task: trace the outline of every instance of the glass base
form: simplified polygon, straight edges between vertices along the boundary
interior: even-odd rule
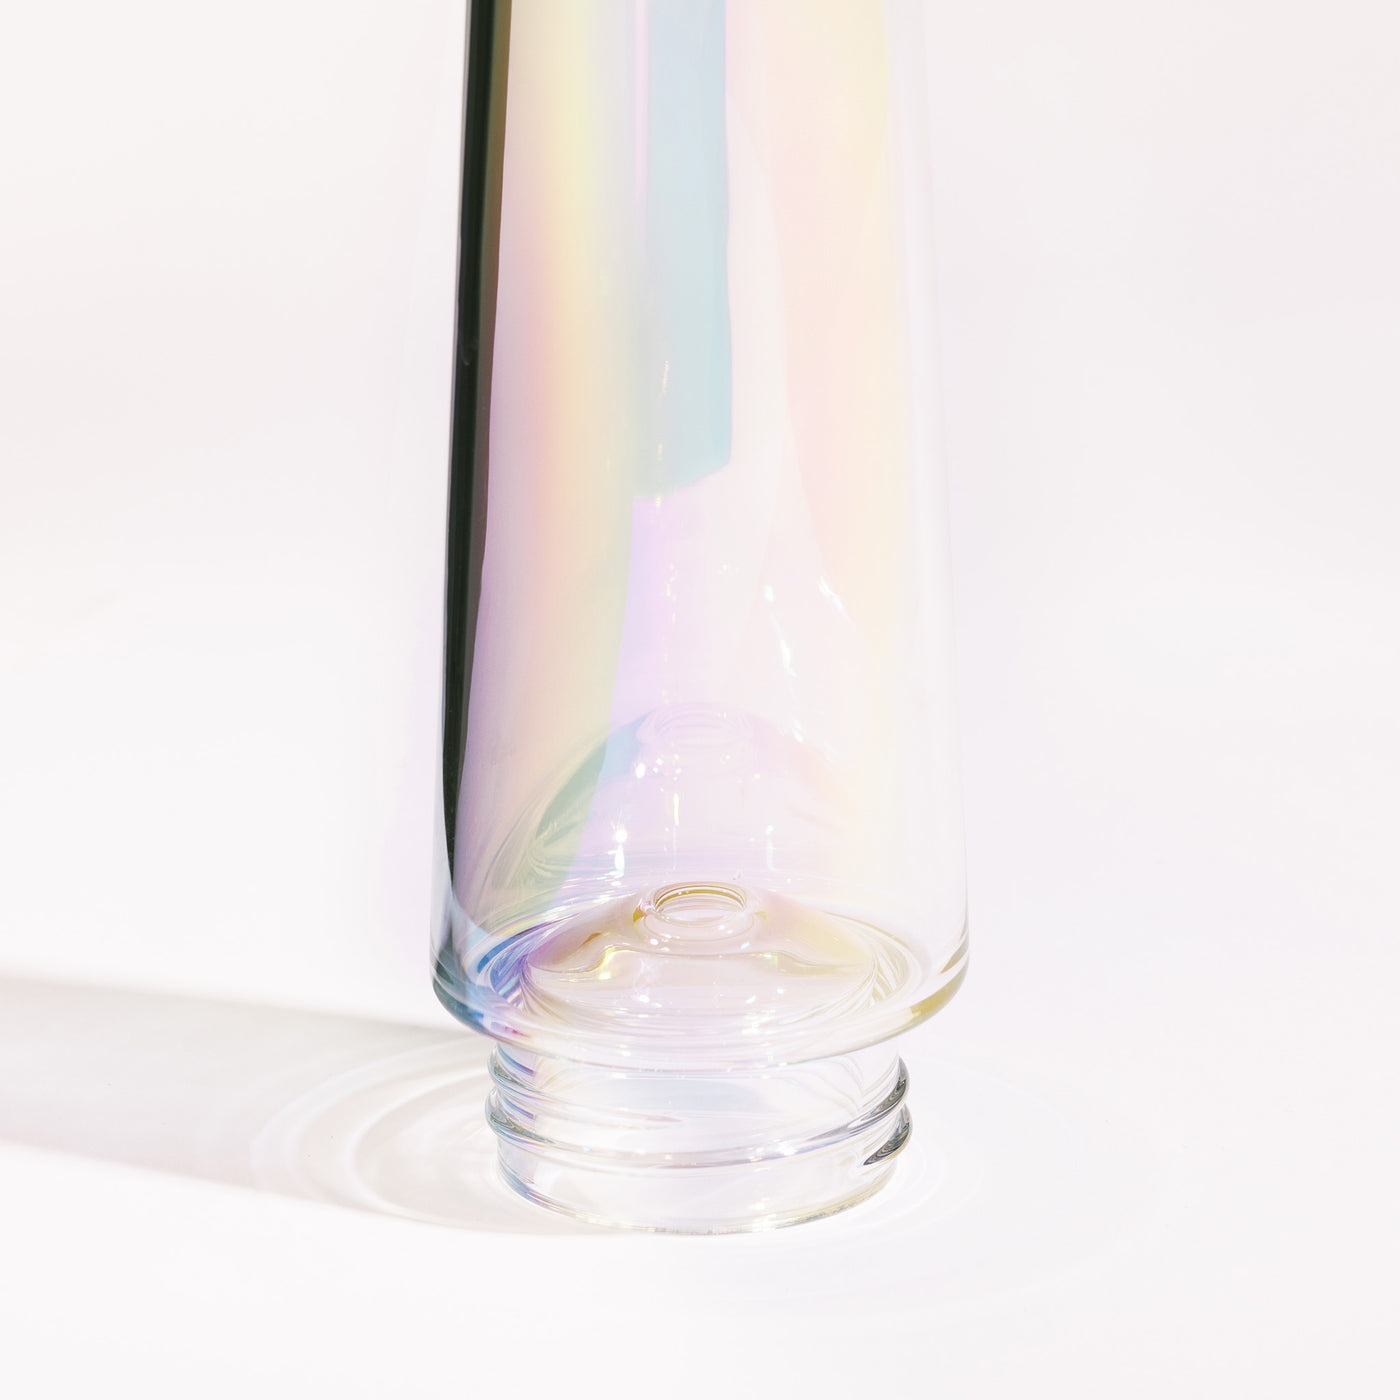
[[[644,1230],[684,1233],[725,1233],[775,1228],[832,1214],[863,1200],[885,1184],[910,1133],[905,1066],[888,1044],[850,1054],[778,1067],[690,1074],[593,1066],[499,1045],[492,1057],[488,1119],[499,1140],[498,1159],[508,1185],[531,1201],[590,1223]]]
[[[681,1075],[800,1063],[883,1043],[928,1017],[952,998],[968,964],[965,928],[950,948],[939,948],[940,965],[904,938],[850,912],[741,882],[696,877],[552,909],[485,934],[450,902],[437,956],[434,989],[451,1014],[506,1045],[528,1043],[537,1052],[630,1070],[641,1067]]]

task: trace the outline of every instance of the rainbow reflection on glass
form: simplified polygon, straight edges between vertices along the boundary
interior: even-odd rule
[[[444,904],[437,937],[436,991],[453,1013],[498,1040],[490,1111],[507,1180],[530,1198],[593,1221],[710,1232],[789,1223],[849,1206],[884,1183],[909,1132],[905,1075],[888,1039],[929,1015],[955,991],[966,965],[965,900],[956,759],[944,487],[939,469],[923,0],[477,0],[471,32],[449,558],[444,756]]]

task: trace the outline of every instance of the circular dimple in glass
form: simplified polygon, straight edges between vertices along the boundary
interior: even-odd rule
[[[709,942],[735,938],[749,931],[756,916],[743,889],[729,884],[685,882],[662,887],[648,894],[639,902],[634,919],[641,921],[650,933],[667,943],[677,940]]]
[[[481,1024],[491,1030],[508,1019],[515,1040],[546,1053],[567,1043],[574,1059],[629,1065],[642,1049],[651,1068],[690,1063],[700,1054],[712,1068],[810,1057],[831,1043],[831,1027],[845,1027],[857,1049],[873,1023],[901,1025],[902,1002],[919,977],[918,963],[898,937],[845,914],[808,905],[774,891],[701,876],[577,909],[503,939],[483,962],[478,981],[500,1000],[482,1009]]]
[[[753,737],[749,717],[736,709],[720,708],[701,703],[667,705],[650,713],[638,728],[638,741],[660,753],[683,753],[727,747],[743,747],[752,743]]]

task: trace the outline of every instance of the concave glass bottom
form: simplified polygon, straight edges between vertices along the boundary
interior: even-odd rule
[[[889,1038],[925,1018],[953,994],[966,966],[965,940],[934,976],[910,947],[893,934],[853,915],[773,892],[715,880],[693,878],[556,912],[552,917],[469,939],[465,965],[450,939],[439,956],[436,983],[439,997],[456,1015],[503,1042],[590,1063],[682,1071],[782,1064],[846,1053]]]
[[[829,1215],[864,1200],[886,1183],[910,1134],[905,1067],[888,1046],[777,1069],[684,1074],[604,1068],[498,1047],[492,1058],[488,1119],[499,1140],[498,1161],[508,1185],[535,1203],[597,1225],[682,1233],[724,1233],[773,1228]]]
[[[690,878],[556,912],[552,918],[469,939],[465,967],[449,941],[438,961],[437,994],[454,1013],[497,1039],[489,1112],[505,1180],[532,1201],[594,1223],[686,1232],[719,1232],[774,1227],[833,1213],[869,1196],[887,1180],[910,1130],[903,1067],[885,1041],[929,1014],[956,991],[966,965],[965,940],[935,977],[914,951],[892,934],[850,914],[726,881]]]

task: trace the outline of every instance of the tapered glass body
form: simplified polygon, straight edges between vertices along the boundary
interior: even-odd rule
[[[886,1040],[933,1012],[955,989],[967,957],[944,494],[940,469],[923,4],[912,0],[478,0],[469,68],[449,570],[437,991],[450,1010],[499,1041],[492,1113],[508,1178],[529,1196],[589,1218],[656,1228],[734,1229],[825,1214],[875,1189],[909,1133],[904,1074]]]

